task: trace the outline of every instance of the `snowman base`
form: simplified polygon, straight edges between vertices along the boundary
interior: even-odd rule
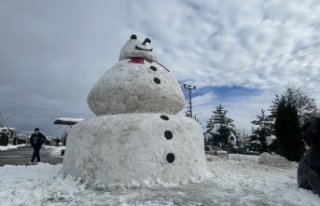
[[[202,130],[197,122],[190,118],[173,115],[154,113],[136,114],[123,114],[99,116],[79,123],[75,125],[68,137],[66,150],[63,165],[63,172],[70,175],[81,178],[89,182],[99,182],[105,185],[119,184],[142,183],[150,180],[156,182],[177,184],[205,179],[208,175],[204,151],[204,142]]]

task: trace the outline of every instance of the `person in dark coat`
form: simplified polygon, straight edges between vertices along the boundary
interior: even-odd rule
[[[34,162],[35,158],[37,158],[37,162],[40,162],[40,150],[43,143],[45,143],[46,139],[46,137],[41,133],[39,128],[35,128],[34,133],[31,135],[30,140],[31,145],[33,148],[34,149],[31,161],[32,164]]]
[[[312,191],[320,196],[320,116],[315,116],[308,121],[303,127],[303,134],[305,141],[309,148],[304,155],[299,164],[298,171],[298,186],[305,189],[314,190]]]

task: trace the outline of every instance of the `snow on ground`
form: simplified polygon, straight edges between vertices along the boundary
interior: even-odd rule
[[[6,146],[0,146],[0,151],[3,151],[17,149],[18,147],[22,147],[27,145],[25,144],[15,145],[9,144]]]
[[[49,152],[50,156],[55,157],[61,157],[61,151],[64,150],[65,150],[65,146],[57,146],[59,147],[55,146],[47,146],[47,145],[43,147],[46,149],[47,149],[51,150],[50,154]]]
[[[320,202],[320,198],[316,195],[309,191],[297,188],[296,177],[297,164],[292,164],[289,168],[276,167],[258,163],[258,157],[253,156],[231,155],[229,160],[221,160],[217,159],[207,163],[214,176],[208,181],[196,184],[189,184],[172,187],[160,188],[151,186],[148,188],[134,187],[129,189],[122,187],[104,187],[97,185],[89,185],[69,176],[64,178],[60,173],[61,165],[51,165],[42,163],[34,166],[9,166],[0,167],[0,205],[30,205],[34,206],[41,205],[50,205],[54,206],[63,205],[156,205],[203,205],[246,206],[255,205],[272,206],[276,205],[299,206],[318,206]]]

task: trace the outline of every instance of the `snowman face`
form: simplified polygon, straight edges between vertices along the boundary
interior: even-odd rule
[[[156,57],[154,53],[153,54],[153,49],[150,44],[151,44],[151,40],[149,38],[145,38],[145,39],[143,42],[137,38],[138,37],[134,34],[132,34],[129,40],[125,43],[120,52],[120,55],[119,60],[129,59],[133,57],[140,57],[155,61],[156,61]]]

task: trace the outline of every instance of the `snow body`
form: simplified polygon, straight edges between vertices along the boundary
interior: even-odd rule
[[[181,183],[196,180],[202,180],[208,177],[204,149],[204,139],[202,130],[199,124],[191,118],[175,116],[184,106],[184,96],[178,83],[171,74],[169,70],[156,61],[156,57],[150,45],[151,41],[147,38],[142,42],[133,34],[120,51],[119,62],[109,70],[98,80],[89,93],[87,100],[89,107],[98,116],[91,119],[82,121],[76,124],[69,134],[66,149],[63,165],[64,174],[80,177],[90,182],[98,181],[106,185],[151,181],[167,183]]]
[[[108,115],[96,117],[79,123],[75,125],[68,137],[68,143],[64,160],[64,169],[67,174],[72,174],[78,177],[82,177],[87,180],[98,180],[106,185],[128,183],[135,181],[140,182],[144,180],[152,180],[164,182],[177,183],[187,181],[191,179],[201,179],[207,175],[202,132],[201,128],[195,121],[190,118],[164,114],[155,113],[153,114],[128,114]],[[167,154],[174,154],[174,161],[170,164],[167,160]],[[162,119],[163,116],[168,117],[168,120]]]
[[[132,63],[131,60],[126,59],[119,62],[105,73],[97,82],[89,93],[87,101],[90,108],[96,115],[101,115],[123,113],[128,113],[139,112],[143,113],[148,112],[163,112],[171,114],[175,114],[184,108],[184,96],[178,83],[168,70],[156,62],[149,62],[145,60],[143,64]],[[157,69],[155,71],[151,69]],[[159,83],[156,79],[160,81]]]

